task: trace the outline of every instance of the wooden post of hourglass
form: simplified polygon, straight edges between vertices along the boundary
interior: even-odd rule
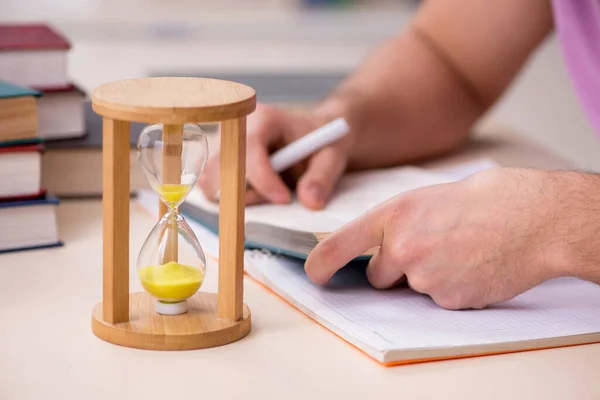
[[[251,321],[249,308],[243,302],[243,263],[245,188],[245,149],[246,117],[256,108],[256,93],[251,87],[233,82],[201,78],[158,77],[127,80],[103,84],[92,92],[92,108],[103,118],[103,299],[92,311],[92,329],[95,335],[108,342],[130,347],[159,350],[184,350],[220,346],[243,338],[250,330]],[[130,121],[163,124],[163,184],[180,184],[183,130],[184,123],[221,122],[221,186],[219,228],[220,243],[218,293],[208,293],[201,290],[188,299],[189,308],[186,314],[164,316],[155,312],[155,300],[146,292],[129,293],[129,212],[130,190],[129,183]],[[165,252],[164,261],[177,260],[177,231],[173,230],[174,237],[168,237],[169,250]],[[159,219],[166,211],[166,207],[160,204]]]
[[[245,180],[246,137],[246,117],[238,119],[224,121],[221,126],[221,186],[219,226],[220,238],[220,251],[219,258],[220,262],[218,307],[219,317],[238,321],[242,317],[243,297],[243,260],[244,238]]]
[[[182,158],[183,130],[183,125],[179,124],[164,124],[162,136],[163,141],[162,156],[162,172],[163,184],[173,185],[174,184],[180,184],[182,168],[181,162]],[[177,227],[173,226],[174,229],[170,229],[166,244],[163,260],[163,264],[172,261],[178,261],[178,256],[177,252],[178,246],[178,236]],[[163,202],[159,200],[159,220],[167,211],[167,207]],[[171,222],[175,225],[175,220]]]
[[[103,258],[103,304],[102,313],[104,320],[113,324],[127,321],[129,317],[129,200],[130,193],[129,158],[129,123],[104,117],[103,122],[103,241],[104,245]]]

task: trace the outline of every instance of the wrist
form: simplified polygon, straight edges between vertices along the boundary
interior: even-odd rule
[[[358,91],[343,87],[334,91],[325,99],[315,107],[312,113],[314,118],[322,125],[335,119],[341,117],[345,119],[350,129],[348,135],[343,139],[349,154],[351,153],[359,141],[360,136],[366,131],[365,127],[367,123],[368,114],[364,105],[366,96]]]
[[[552,262],[550,262],[551,270],[555,277],[568,276],[600,283],[600,248],[597,244],[600,231],[600,208],[595,200],[600,197],[600,175],[575,171],[551,171],[547,172],[554,199],[551,203],[548,216],[555,219],[554,223],[550,224],[548,243],[553,244],[559,250],[553,253]]]

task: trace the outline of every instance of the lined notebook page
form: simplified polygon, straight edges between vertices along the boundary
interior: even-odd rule
[[[484,310],[451,311],[439,307],[427,296],[419,294],[407,288],[401,288],[384,291],[372,289],[366,279],[363,266],[347,267],[334,276],[330,286],[325,288],[314,285],[304,273],[302,261],[275,256],[259,256],[255,254],[247,257],[246,268],[250,275],[264,282],[287,300],[360,347],[359,341],[378,351],[429,349],[501,343],[600,332],[600,287],[594,284],[573,279],[560,279],[547,282],[511,300]]]
[[[295,199],[293,203],[284,205],[270,204],[255,205],[246,207],[245,222],[257,222],[299,231],[316,232],[330,232],[337,229],[346,223],[356,218],[369,209],[403,192],[422,187],[436,184],[450,182],[451,178],[416,167],[408,166],[354,173],[346,175],[342,178],[336,187],[335,194],[324,210],[310,210],[303,206]],[[218,214],[218,205],[207,200],[199,189],[195,189],[188,197],[186,201]]]

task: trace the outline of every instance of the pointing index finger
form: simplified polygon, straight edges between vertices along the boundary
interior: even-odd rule
[[[363,254],[368,250],[382,245],[385,222],[385,205],[380,205],[343,226],[318,244],[309,255],[305,263],[305,270],[309,278],[314,282],[322,285],[326,284],[337,271],[355,258]]]

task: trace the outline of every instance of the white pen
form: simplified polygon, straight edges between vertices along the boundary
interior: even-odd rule
[[[277,151],[270,156],[270,162],[273,169],[278,173],[282,172],[290,167],[306,158],[320,149],[338,140],[349,133],[349,127],[345,119],[340,117],[320,127]],[[216,191],[215,200],[219,200],[220,196],[220,191]]]

